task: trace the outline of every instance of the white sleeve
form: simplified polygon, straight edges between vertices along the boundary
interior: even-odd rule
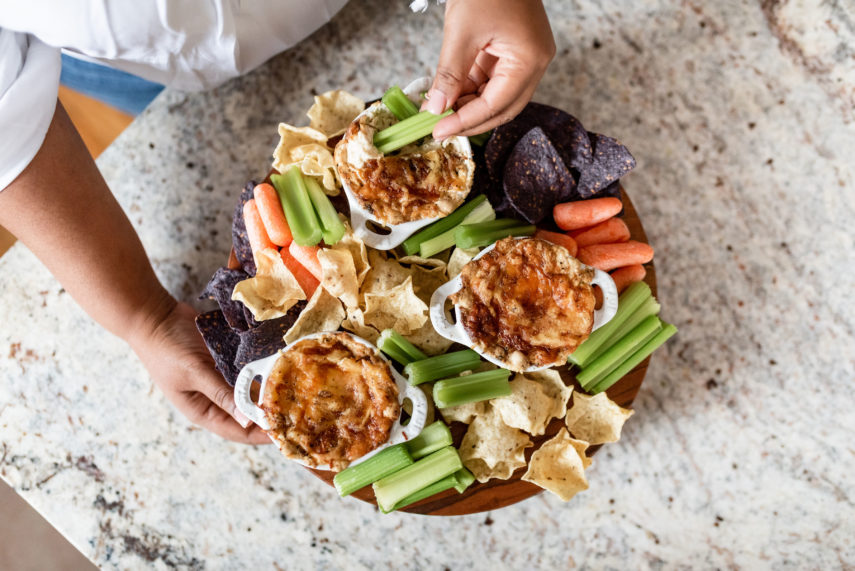
[[[32,36],[0,28],[0,192],[4,189],[26,168],[41,147],[55,111],[61,65],[60,50],[48,46]]]

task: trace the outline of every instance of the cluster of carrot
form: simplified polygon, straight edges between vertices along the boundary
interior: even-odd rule
[[[272,249],[278,251],[284,264],[293,275],[305,294],[307,299],[311,297],[322,279],[322,270],[318,258],[319,246],[301,246],[294,241],[291,229],[287,221],[279,194],[273,186],[267,183],[261,183],[254,188],[253,197],[244,204],[243,216],[251,249],[255,257],[264,249]]]
[[[630,239],[630,232],[625,222],[615,216],[623,209],[620,199],[612,197],[605,197],[581,201],[558,204],[553,208],[553,214],[556,225],[567,233],[538,230],[535,236],[563,246],[569,250],[572,255],[587,265],[610,273],[620,293],[633,283],[642,281],[647,274],[643,265],[653,260],[654,250],[647,244]]]

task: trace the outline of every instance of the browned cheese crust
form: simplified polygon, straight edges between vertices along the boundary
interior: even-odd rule
[[[465,199],[471,187],[474,173],[474,163],[451,146],[432,145],[423,149],[402,149],[399,154],[392,154],[368,159],[358,167],[348,158],[348,142],[361,135],[371,141],[375,131],[368,114],[351,123],[340,143],[336,145],[334,156],[339,177],[347,184],[362,207],[384,224],[389,225],[445,216],[454,211]]]
[[[392,426],[400,414],[397,385],[386,362],[373,350],[343,333],[331,333],[320,337],[297,342],[282,353],[265,385],[261,406],[271,426],[269,432],[285,456],[303,461],[310,466],[329,465],[335,472],[345,468],[354,460],[376,448],[388,439]]]
[[[455,302],[464,327],[477,349],[503,362],[511,370],[519,371],[531,366],[544,366],[563,361],[591,334],[595,299],[591,282],[594,272],[574,258],[563,247],[535,238],[521,239],[507,238],[497,242],[494,249],[477,260],[469,262],[461,272],[462,289],[450,298]]]

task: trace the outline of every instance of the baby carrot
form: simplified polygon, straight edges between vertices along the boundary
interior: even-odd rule
[[[317,254],[319,246],[300,246],[294,240],[289,247],[289,251],[292,257],[311,273],[319,281],[323,279],[323,274],[321,266],[319,262]]]
[[[283,247],[288,246],[292,240],[292,234],[287,222],[278,194],[270,184],[262,183],[254,187],[254,198],[256,206],[270,240],[277,245]]]
[[[566,234],[542,230],[538,229],[534,235],[535,238],[539,238],[564,247],[569,251],[570,255],[575,257],[577,253],[577,244],[575,240]]]
[[[243,210],[243,216],[247,231],[247,236],[249,240],[252,252],[255,254],[266,248],[278,249],[275,244],[271,241],[265,229],[254,199],[251,199],[245,203]]]
[[[630,232],[626,224],[622,219],[616,218],[611,218],[598,224],[575,236],[578,247],[585,247],[594,244],[603,244],[625,242],[630,239]]]
[[[627,287],[633,283],[643,281],[646,275],[646,269],[640,264],[632,264],[634,265],[625,266],[617,269],[611,273],[611,276],[614,281],[619,294],[623,292]]]
[[[647,263],[652,260],[654,252],[652,247],[644,243],[632,240],[627,242],[614,244],[595,244],[579,249],[577,258],[585,264],[604,271],[609,271],[624,266]]]
[[[552,211],[556,223],[562,230],[573,230],[595,225],[606,220],[619,213],[622,207],[620,199],[613,197],[600,198],[557,204]]]
[[[320,282],[312,273],[297,261],[290,253],[288,248],[284,248],[280,250],[280,255],[285,265],[295,278],[303,291],[307,299],[310,299],[318,286]]]

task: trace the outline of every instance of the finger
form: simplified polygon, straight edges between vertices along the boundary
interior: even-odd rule
[[[440,114],[450,107],[461,93],[467,80],[469,71],[475,61],[479,51],[478,45],[472,43],[470,35],[454,26],[446,25],[444,29],[444,34],[440,56],[434,79],[423,108],[431,113]]]
[[[488,81],[482,93],[477,97],[461,107],[458,111],[440,121],[435,127],[433,133],[434,138],[441,140],[453,135],[468,136],[485,132],[512,119],[525,106],[534,90],[534,86],[529,85],[527,81],[501,74],[497,74]]]
[[[183,402],[177,404],[183,413],[197,425],[228,440],[248,444],[265,444],[271,442],[267,434],[256,425],[251,425],[246,428],[239,425],[231,415],[214,403],[204,394],[198,392],[184,393]]]

